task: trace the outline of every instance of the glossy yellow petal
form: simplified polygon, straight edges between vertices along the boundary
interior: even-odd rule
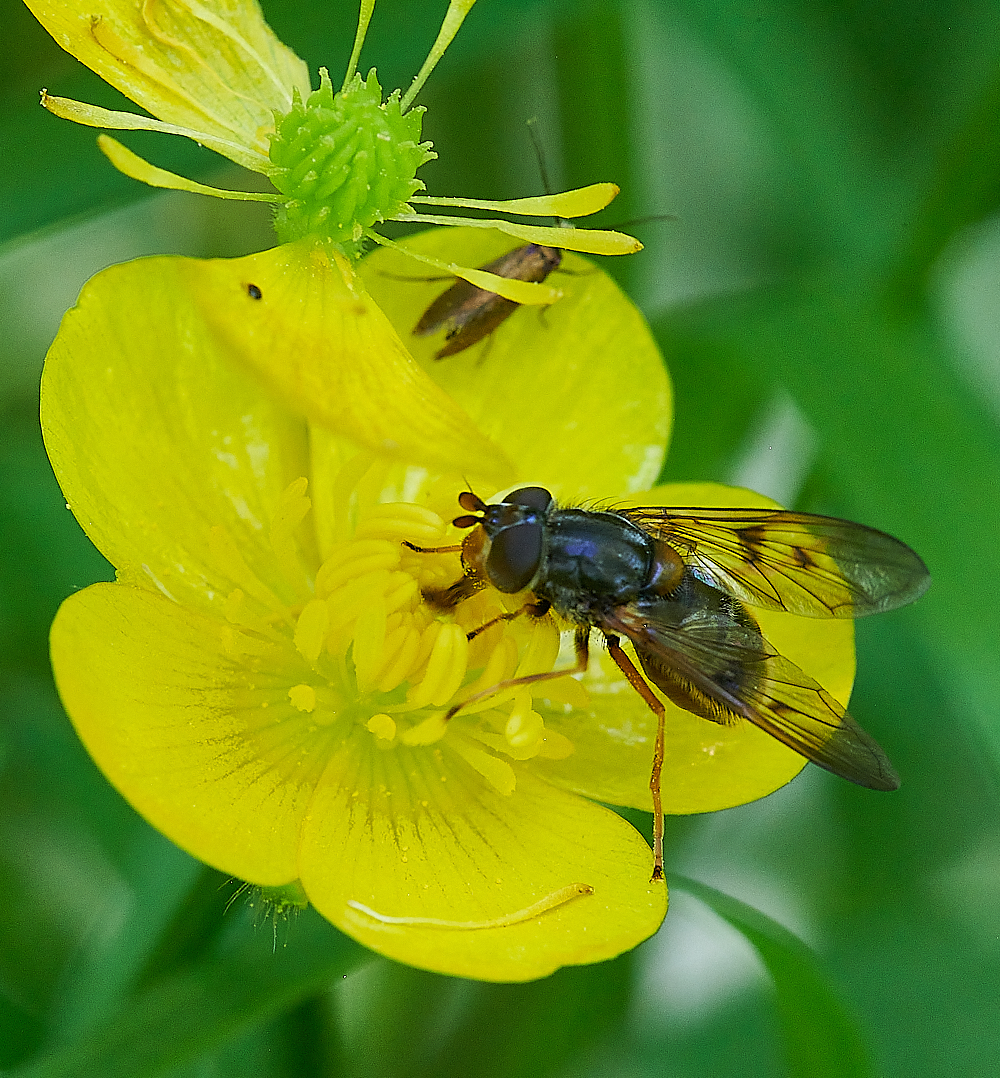
[[[421,370],[346,260],[334,250],[306,240],[237,260],[175,260],[173,265],[194,301],[232,355],[249,364],[307,417],[381,456],[500,483],[512,479],[513,469],[503,450],[475,427],[469,416]]]
[[[583,682],[590,694],[590,706],[565,716],[561,707],[538,707],[548,725],[572,739],[576,751],[561,761],[536,760],[529,766],[550,781],[602,801],[651,810],[649,782],[656,726],[655,717],[622,677],[595,637],[590,668]],[[806,759],[747,722],[725,727],[693,715],[666,701],[666,749],[662,775],[663,806],[666,813],[693,813],[727,808],[762,797],[790,781],[805,765]],[[855,669],[852,621],[813,619],[755,608],[753,613],[767,639],[781,653],[846,705],[852,688]],[[676,484],[663,486],[620,503],[636,505],[772,506],[776,503],[754,492],[711,484]]]
[[[100,135],[97,140],[99,148],[117,169],[125,175],[154,187],[207,195],[218,198],[230,200],[276,202],[283,201],[283,195],[273,194],[233,191],[216,188],[199,183],[155,166],[143,159],[109,136]]]
[[[213,148],[246,166],[247,160],[221,146],[233,143],[266,160],[269,152],[268,133],[274,130],[274,111],[285,113],[290,110],[295,89],[304,98],[310,90],[306,64],[277,39],[264,20],[257,0],[94,0],[83,5],[54,0],[29,0],[28,6],[50,34],[66,50],[131,99],[161,120],[204,134],[203,141],[219,140]]]
[[[297,709],[288,698],[288,687],[307,681],[312,673],[293,648],[264,641],[259,634],[200,614],[143,589],[101,583],[74,595],[61,606],[51,630],[52,662],[60,694],[85,746],[111,781],[146,819],[191,854],[226,872],[258,884],[284,884],[296,878],[299,826],[334,742],[333,727],[322,725],[322,716]]]
[[[620,188],[614,183],[598,183],[581,188],[549,195],[494,201],[448,197],[414,196],[408,201],[419,204],[484,209],[533,216],[557,216],[572,218],[593,214],[606,207],[620,192]]]
[[[457,355],[436,362],[432,356],[442,344],[442,336],[414,338],[410,333],[428,305],[453,282],[428,280],[414,273],[414,262],[390,250],[378,250],[360,262],[359,271],[375,301],[383,309],[426,371],[469,413],[477,428],[503,445],[514,462],[518,482],[543,482],[561,499],[612,499],[625,492],[647,489],[659,475],[671,426],[671,388],[664,362],[640,312],[599,267],[569,255],[562,263],[571,272],[551,274],[566,295],[550,308],[517,310],[486,340]],[[494,233],[468,229],[436,229],[401,241],[403,246],[429,256],[480,266],[510,249],[510,243]]]
[[[218,608],[237,587],[258,610],[279,604],[267,594],[296,589],[283,577],[271,540],[271,526],[288,485],[310,472],[305,426],[244,369],[224,356],[178,280],[178,259],[150,259],[109,268],[86,284],[75,307],[68,312],[47,357],[41,387],[41,420],[49,457],[67,501],[89,536],[125,579],[201,608]]]
[[[473,228],[493,229],[526,241],[572,251],[610,256],[638,253],[644,247],[637,239],[622,233],[582,228],[577,228],[525,225],[497,219],[482,220],[424,214],[399,216],[392,219],[415,224],[462,225]]]
[[[359,732],[332,761],[314,797],[305,823],[300,866],[302,882],[313,904],[336,925],[370,947],[398,960],[447,974],[496,981],[524,981],[544,976],[561,966],[604,960],[632,947],[656,930],[666,910],[666,888],[649,883],[652,861],[648,844],[627,824],[609,811],[561,792],[520,771],[513,794],[503,794],[443,741],[439,746],[380,749],[371,733]]]

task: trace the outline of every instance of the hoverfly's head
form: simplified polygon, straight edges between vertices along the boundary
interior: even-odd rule
[[[459,516],[452,523],[458,528],[469,528],[479,524],[489,541],[488,545],[475,540],[476,533],[472,533],[463,546],[466,559],[470,564],[484,572],[492,585],[499,591],[510,594],[520,591],[529,585],[538,572],[542,557],[545,518],[553,502],[552,495],[545,488],[535,486],[521,488],[509,494],[499,503],[487,504],[471,491],[463,492],[458,499],[461,507],[475,512]]]

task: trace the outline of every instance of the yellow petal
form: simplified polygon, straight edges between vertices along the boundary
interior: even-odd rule
[[[561,707],[547,708],[535,704],[548,726],[565,734],[574,743],[574,755],[560,761],[536,760],[528,766],[550,781],[606,802],[651,810],[651,799],[648,786],[657,720],[636,693],[630,689],[604,649],[592,647],[590,668],[584,682],[590,695],[589,706],[565,716]],[[722,727],[666,702],[666,748],[661,781],[665,813],[705,812],[733,806],[762,797],[790,781],[805,765],[806,759],[748,722]],[[768,641],[784,656],[826,688],[839,702],[848,703],[855,671],[853,622],[839,619],[820,620],[754,608],[753,613]],[[773,501],[752,492],[713,484],[673,484],[625,500],[632,505],[774,506]]]
[[[174,263],[192,298],[232,355],[258,371],[307,417],[385,458],[409,461],[439,470],[474,475],[502,482],[512,477],[511,465],[499,445],[486,438],[456,403],[420,370],[392,326],[339,253],[307,240],[236,260],[178,260]]]
[[[291,108],[294,89],[304,98],[310,92],[307,66],[273,35],[255,0],[96,0],[83,6],[55,0],[29,0],[29,8],[59,45],[151,114],[171,124],[203,133],[205,142],[220,140],[213,148],[244,165],[239,155],[221,147],[232,143],[266,159],[269,148],[267,135],[274,127],[273,110],[284,114]]]
[[[41,420],[50,460],[68,503],[92,540],[126,579],[203,609],[219,607],[237,588],[246,593],[244,617],[265,612],[275,591],[286,601],[300,601],[289,587],[271,541],[272,527],[290,484],[310,472],[306,427],[241,366],[224,357],[178,281],[179,259],[158,258],[111,267],[91,280],[65,318],[48,355],[42,379]]]
[[[224,872],[260,884],[280,885],[296,878],[298,831],[336,730],[319,724],[288,698],[289,687],[296,686],[300,695],[310,671],[293,650],[262,641],[257,635],[198,614],[150,592],[117,584],[95,585],[69,598],[60,608],[51,631],[52,662],[60,694],[80,736],[101,769],[139,812],[181,847]]]
[[[618,195],[620,188],[614,183],[598,183],[582,188],[550,195],[495,201],[448,197],[414,196],[408,201],[420,204],[484,209],[533,216],[555,216],[571,218],[593,214],[604,208]]]
[[[428,281],[414,274],[414,263],[391,250],[377,250],[360,262],[359,270],[369,290],[429,374],[468,412],[478,429],[502,444],[514,463],[518,480],[544,483],[562,499],[613,499],[623,492],[647,489],[659,476],[671,425],[672,392],[663,359],[641,313],[598,266],[572,255],[563,258],[566,274],[556,271],[548,280],[557,280],[565,296],[543,312],[518,309],[491,337],[461,353],[436,362],[432,357],[442,344],[442,335],[417,338],[410,333],[427,306],[449,286],[449,282]],[[480,266],[510,249],[510,243],[494,233],[458,228],[432,230],[401,241],[401,245],[432,257]]]
[[[276,194],[256,193],[224,190],[202,184],[157,167],[146,161],[109,136],[101,135],[97,140],[99,148],[119,171],[132,178],[155,187],[197,193],[230,200],[277,202],[283,201],[283,196]]]
[[[651,854],[647,844],[629,825],[609,811],[553,789],[520,770],[514,792],[506,794],[447,746],[370,751],[371,734],[359,735],[331,763],[312,802],[303,833],[300,871],[310,901],[340,928],[372,948],[395,959],[446,974],[496,981],[526,981],[546,975],[561,966],[605,960],[630,948],[656,930],[666,910],[666,888],[650,884]]]

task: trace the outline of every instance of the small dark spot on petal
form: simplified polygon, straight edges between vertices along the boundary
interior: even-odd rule
[[[255,284],[249,282],[246,286],[246,290],[249,297],[255,300],[259,300],[262,299],[262,290]]]

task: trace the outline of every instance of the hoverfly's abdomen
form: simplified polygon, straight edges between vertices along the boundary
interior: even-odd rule
[[[616,514],[574,510],[559,510],[549,516],[544,566],[536,593],[548,599],[559,612],[571,617],[584,615],[589,610],[605,609],[633,601],[649,578],[653,561],[653,540],[644,532]]]

